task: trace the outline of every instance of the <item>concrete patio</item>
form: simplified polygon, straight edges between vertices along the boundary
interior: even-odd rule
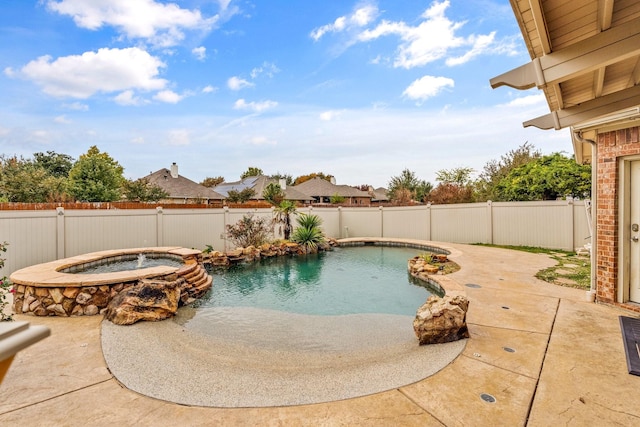
[[[468,321],[471,337],[461,355],[441,371],[419,382],[373,395],[327,403],[287,407],[226,409],[184,406],[143,396],[121,386],[108,369],[102,354],[100,335],[102,316],[66,318],[15,316],[19,319],[51,328],[52,336],[19,353],[0,387],[0,425],[36,425],[40,426],[109,425],[316,425],[517,426],[573,425],[577,426],[640,425],[640,377],[628,375],[618,315],[637,317],[635,313],[587,302],[584,291],[556,286],[534,279],[535,272],[555,264],[547,255],[500,249],[446,243],[460,252],[455,259],[463,268],[450,276],[461,284],[476,284],[480,287],[464,287],[470,302]],[[492,395],[496,401],[491,403],[481,399],[483,394]]]

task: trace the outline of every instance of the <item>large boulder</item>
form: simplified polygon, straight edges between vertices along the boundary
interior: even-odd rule
[[[452,342],[465,338],[469,338],[469,335],[466,323],[466,315],[469,303],[466,297],[459,295],[451,296],[447,295],[442,298],[434,296],[430,296],[425,304],[418,309],[413,325],[417,337],[420,345],[443,343]]]
[[[154,321],[163,320],[174,316],[177,311],[180,297],[180,288],[177,280],[172,282],[157,280],[147,280],[143,279],[133,286],[123,290],[114,297],[109,303],[105,313],[105,317],[112,322],[119,325],[129,325],[141,320],[150,321]]]

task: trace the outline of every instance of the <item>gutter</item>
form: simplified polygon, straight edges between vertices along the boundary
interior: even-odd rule
[[[592,180],[591,193],[591,215],[592,219],[591,224],[591,244],[590,259],[591,265],[590,276],[590,289],[588,292],[588,299],[592,294],[595,299],[596,289],[596,279],[597,267],[596,263],[597,245],[597,225],[596,227],[597,211],[596,207],[597,201],[597,146],[596,141],[582,137],[582,131],[573,131],[573,135],[578,142],[585,143],[589,143],[591,146],[591,161],[592,171],[591,176]]]

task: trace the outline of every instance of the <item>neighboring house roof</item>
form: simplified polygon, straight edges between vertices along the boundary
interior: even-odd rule
[[[538,0],[522,1],[510,0],[511,5],[532,61],[492,79],[490,84],[493,88],[504,85],[519,89],[539,88],[544,93],[550,113],[525,121],[524,126],[533,126],[543,129],[571,128],[576,158],[579,162],[590,162],[591,147],[583,135],[575,135],[577,131],[586,132],[604,122],[636,121],[640,116],[640,18],[640,2],[621,0],[596,1],[592,0]]]
[[[213,189],[224,197],[228,197],[228,192],[232,190],[241,191],[247,188],[253,189],[254,193],[252,200],[264,200],[263,193],[265,188],[271,183],[280,183],[277,179],[270,178],[264,175],[247,177],[239,181],[224,183],[220,184]],[[288,186],[283,190],[286,200],[301,201],[310,201],[312,198],[292,187]]]
[[[225,198],[221,195],[212,189],[201,185],[178,174],[177,171],[177,164],[172,166],[173,172],[169,169],[163,168],[144,177],[150,184],[155,184],[169,194],[169,198],[182,199],[198,199],[221,200]]]
[[[382,187],[373,190],[372,193],[372,201],[389,201],[389,199],[387,195],[387,189]]]
[[[309,180],[295,186],[295,189],[303,193],[313,197],[330,197],[336,195],[349,198],[353,197],[368,198],[373,197],[368,193],[347,185],[336,185],[322,178],[315,177],[315,178]]]

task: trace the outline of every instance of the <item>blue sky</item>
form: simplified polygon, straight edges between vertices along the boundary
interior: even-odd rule
[[[317,171],[335,175],[338,184],[386,186],[390,178],[407,168],[434,184],[437,170],[465,166],[481,171],[485,163],[528,141],[545,153],[560,151],[571,153],[569,133],[523,128],[521,122],[548,112],[542,93],[537,90],[517,91],[504,87],[492,90],[488,79],[530,61],[508,0],[393,1],[191,0],[178,1],[142,0],[8,0],[0,4],[0,154],[26,156],[51,150],[77,157],[95,145],[123,165],[126,177],[136,179],[176,162],[181,175],[198,182],[207,177],[222,176],[234,182],[250,166],[260,167],[266,174],[285,173],[296,176]]]

